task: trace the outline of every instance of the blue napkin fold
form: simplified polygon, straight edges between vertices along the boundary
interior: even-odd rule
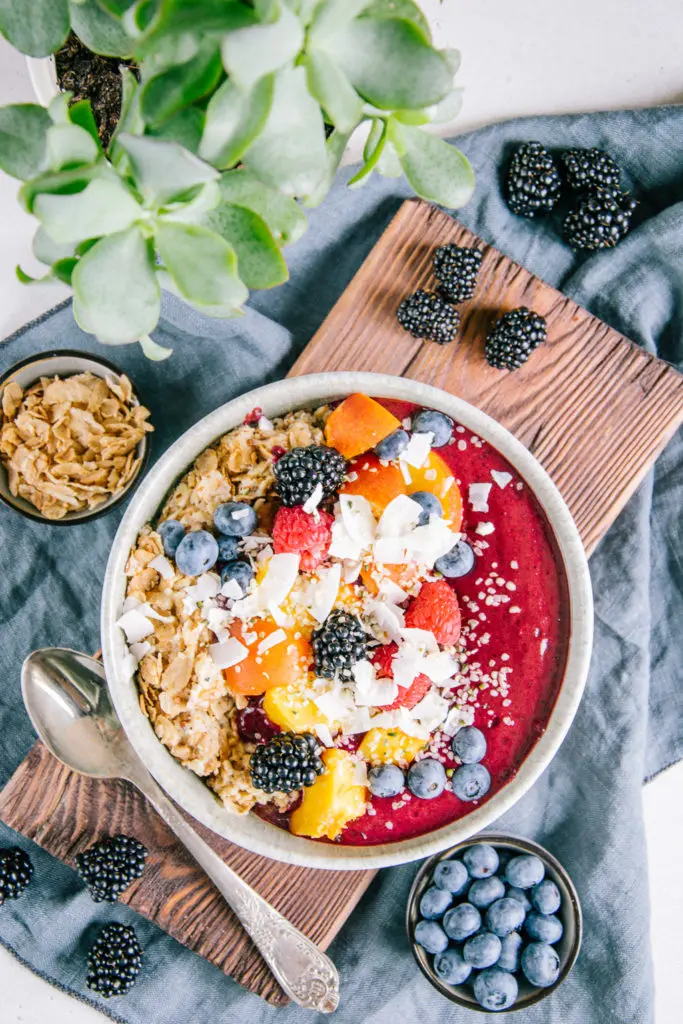
[[[595,594],[595,651],[585,697],[564,746],[534,788],[495,827],[538,839],[564,863],[579,888],[585,916],[585,942],[573,974],[557,992],[524,1014],[529,1024],[644,1024],[653,1014],[641,783],[683,756],[683,688],[676,684],[681,652],[675,640],[683,620],[683,568],[680,558],[680,518],[683,505],[683,437],[673,440],[590,560]],[[476,131],[459,139],[478,176],[475,197],[457,216],[470,228],[649,350],[676,364],[683,364],[683,107],[516,121]],[[245,390],[283,375],[345,287],[409,191],[403,181],[376,179],[359,192],[346,190],[347,169],[322,206],[311,213],[309,231],[288,253],[292,280],[272,293],[254,294],[245,318],[226,322],[208,320],[166,295],[157,341],[176,350],[168,362],[149,365],[136,345],[107,353],[132,377],[152,411],[156,457],[200,416]],[[124,906],[93,904],[74,873],[0,823],[0,845],[18,844],[31,852],[37,874],[23,898],[0,907],[0,941],[39,974],[126,1024],[203,1024],[207,1022],[298,1022],[315,1017],[296,1008],[272,1009]],[[99,595],[107,554],[122,511],[66,531],[28,522],[3,506],[0,510],[0,661],[0,785],[4,784],[35,738],[19,697],[19,665],[35,647],[58,643],[91,652],[98,646]],[[640,202],[633,231],[615,250],[578,257],[559,240],[557,217],[533,223],[511,215],[500,198],[500,167],[511,146],[531,138],[557,148],[598,146],[612,153]],[[392,1024],[396,1019],[431,1024],[447,1019],[482,1019],[446,1003],[416,970],[404,934],[404,908],[415,865],[381,872],[331,948],[343,982],[338,1024]],[[144,971],[128,996],[106,1002],[85,988],[85,953],[98,924],[113,920],[133,923],[146,951]],[[56,346],[103,352],[96,342],[78,329],[66,304],[18,332],[0,349],[2,368],[30,354]]]

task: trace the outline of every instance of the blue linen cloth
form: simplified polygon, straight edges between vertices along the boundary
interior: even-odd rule
[[[576,968],[560,990],[524,1014],[529,1024],[642,1024],[653,1017],[641,783],[683,756],[683,688],[677,685],[683,612],[683,568],[680,558],[680,512],[683,505],[683,437],[675,438],[590,560],[595,594],[595,651],[585,697],[564,746],[536,785],[495,827],[535,838],[557,855],[574,878],[583,902],[586,936]],[[457,140],[474,165],[478,184],[474,198],[457,216],[469,227],[652,352],[680,365],[683,360],[683,107],[643,111],[518,120],[477,131]],[[149,365],[136,345],[107,352],[138,384],[156,423],[155,457],[199,417],[243,391],[283,375],[327,313],[409,191],[403,180],[374,180],[361,191],[347,191],[345,171],[322,206],[311,213],[309,231],[288,253],[292,280],[273,292],[253,295],[245,318],[226,322],[207,320],[166,296],[156,340],[175,349],[169,361]],[[289,1024],[315,1018],[296,1007],[272,1009],[124,906],[92,904],[76,874],[0,823],[0,845],[17,844],[29,850],[37,874],[23,898],[0,907],[0,940],[36,972],[126,1024],[216,1024],[231,1021]],[[0,785],[4,784],[35,738],[19,697],[19,665],[35,647],[58,643],[91,652],[98,646],[99,596],[108,550],[122,512],[66,530],[29,522],[2,506],[0,510],[0,592],[2,683],[0,690]],[[612,153],[640,201],[635,228],[616,250],[578,257],[560,241],[556,218],[534,222],[512,216],[500,198],[500,167],[512,144],[529,139],[560,148],[598,146]],[[395,1021],[481,1020],[445,1001],[416,970],[404,933],[404,908],[415,865],[381,872],[329,951],[341,973],[342,1001],[335,1018],[341,1024],[390,1024]],[[146,951],[144,970],[130,995],[106,1003],[85,988],[85,953],[98,924],[113,920],[133,923]],[[96,342],[77,328],[67,305],[18,332],[0,351],[2,367],[42,349],[66,347],[103,352]]]

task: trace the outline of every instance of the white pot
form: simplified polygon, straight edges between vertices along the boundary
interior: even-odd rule
[[[29,77],[38,101],[42,106],[47,107],[60,91],[57,80],[56,66],[54,55],[43,58],[26,57]]]
[[[104,663],[112,699],[127,735],[143,762],[170,796],[193,817],[223,837],[254,852],[289,863],[337,870],[385,867],[430,856],[475,834],[498,818],[526,793],[555,755],[575,715],[586,681],[592,640],[592,596],[586,556],[577,530],[565,503],[546,472],[521,443],[489,416],[458,398],[419,382],[381,374],[342,372],[304,376],[267,385],[227,403],[197,423],[165,453],[139,486],[114,539],[104,582],[101,629]],[[224,433],[240,424],[248,412],[258,406],[269,419],[299,407],[314,407],[358,391],[385,398],[404,400],[442,411],[491,444],[515,467],[537,498],[554,531],[568,586],[570,631],[567,659],[560,691],[546,728],[509,784],[463,818],[429,834],[379,846],[355,847],[323,843],[295,836],[251,814],[238,816],[226,810],[201,779],[179,764],[157,738],[150,723],[140,710],[136,686],[125,667],[126,642],[116,622],[121,615],[127,581],[124,570],[128,555],[142,527],[155,516],[170,488],[202,451]]]

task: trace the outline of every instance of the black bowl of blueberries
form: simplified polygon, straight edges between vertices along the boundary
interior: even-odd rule
[[[569,875],[554,857],[540,845],[523,838],[487,833],[474,840],[467,840],[426,861],[417,874],[410,893],[407,910],[407,930],[415,958],[424,975],[444,996],[469,1009],[490,1012],[524,1009],[555,991],[568,975],[578,955],[582,936],[582,915],[578,895]]]

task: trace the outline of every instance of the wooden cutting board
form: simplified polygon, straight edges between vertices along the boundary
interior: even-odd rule
[[[406,201],[291,371],[292,375],[333,370],[381,371],[420,380],[452,392],[485,410],[506,426],[537,456],[556,482],[573,513],[588,553],[594,549],[683,418],[683,377],[670,366],[648,354],[507,257],[487,245],[440,210],[420,201]],[[148,868],[122,900],[274,1006],[288,1001],[239,924],[160,819],[128,784],[85,780],[59,765],[38,742],[0,795],[0,818],[67,863],[96,839],[118,832],[137,836],[149,850]],[[197,825],[200,832],[244,878],[324,949],[339,931],[372,879],[374,872],[326,872],[282,865],[239,849]],[[432,287],[431,256],[435,247],[448,242],[478,246],[485,252],[476,297],[461,307],[463,318],[458,341],[447,346],[418,342],[399,327],[394,315],[401,298],[418,287]],[[550,338],[521,369],[511,374],[489,368],[482,357],[486,330],[500,313],[524,304],[547,317]]]

